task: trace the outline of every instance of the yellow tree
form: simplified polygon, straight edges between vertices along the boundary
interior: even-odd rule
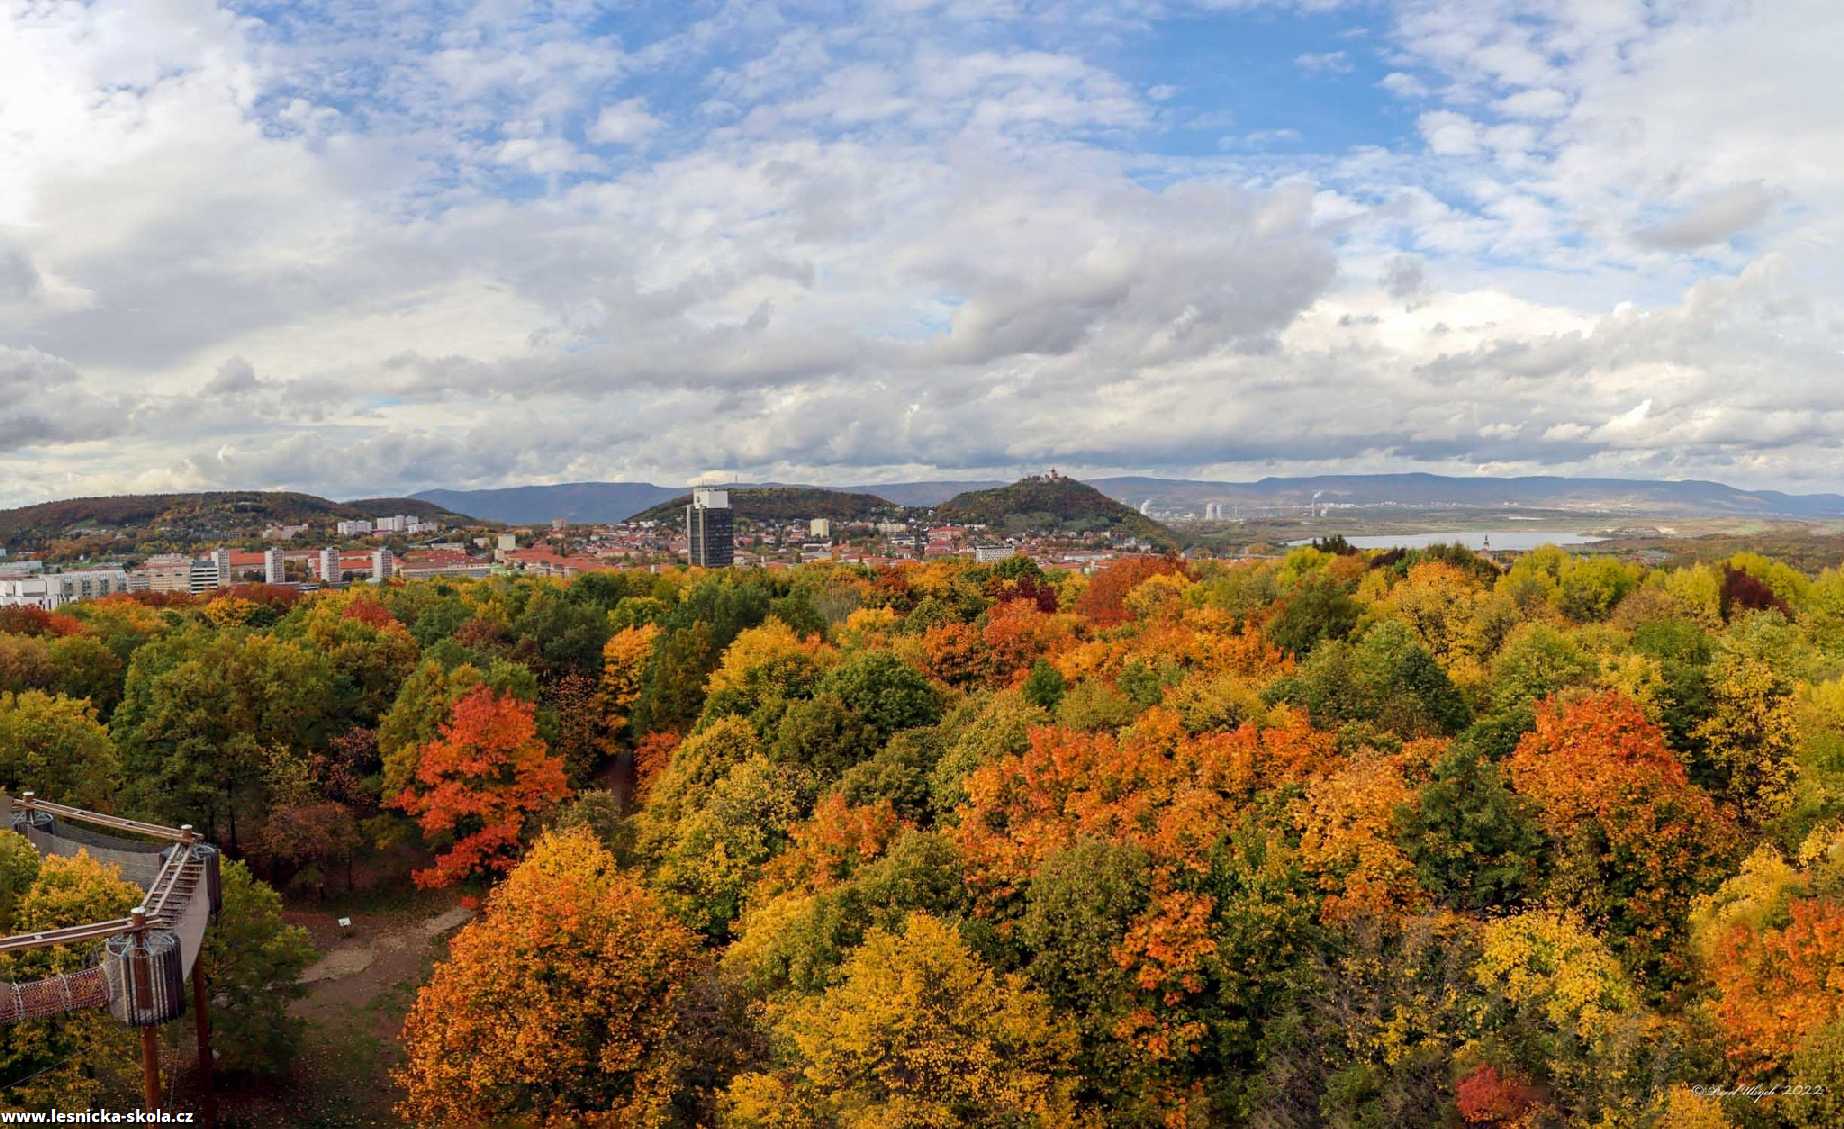
[[[648,623],[615,632],[603,647],[602,691],[610,728],[616,730],[624,728],[631,719],[630,712],[640,693],[645,671],[661,629],[655,624]]]
[[[9,1080],[0,1091],[0,1109],[86,1109],[129,1102],[136,1091],[136,1033],[104,1011],[88,1010],[0,1027],[0,1074]],[[142,891],[120,877],[118,870],[81,853],[75,857],[47,856],[40,861],[35,879],[18,901],[11,926],[14,932],[34,932],[123,917],[143,899]],[[78,971],[94,961],[94,952],[85,946],[67,945],[0,956],[0,981],[29,981]]]
[[[695,1051],[687,1006],[703,966],[695,937],[668,916],[587,829],[578,828],[545,837],[492,894],[482,916],[462,929],[412,1007],[404,1028],[405,1061],[395,1075],[407,1092],[399,1113],[419,1125],[654,1126],[669,1124]]]
[[[1310,783],[1298,819],[1301,830],[1300,857],[1327,896],[1322,906],[1323,919],[1333,921],[1422,908],[1428,899],[1416,877],[1415,864],[1397,844],[1400,819],[1416,803],[1416,792],[1405,777],[1401,757],[1374,756],[1357,760]]]
[[[1797,770],[1798,727],[1793,697],[1794,683],[1783,670],[1789,656],[1756,644],[1748,638],[1726,638],[1711,671],[1712,714],[1695,730],[1722,780],[1721,792],[1749,821],[1762,822],[1783,811],[1790,801]]]
[[[738,694],[753,704],[777,696],[801,696],[808,693],[824,668],[837,653],[817,636],[804,637],[777,618],[770,617],[760,625],[740,632],[725,651],[720,664],[707,681],[707,695]]]
[[[1403,580],[1394,586],[1379,605],[1382,612],[1407,624],[1430,653],[1444,665],[1450,665],[1463,641],[1475,605],[1484,599],[1484,589],[1475,576],[1447,562],[1430,560],[1413,565]]]
[[[779,1074],[746,1074],[733,1081],[725,1100],[727,1124],[755,1129],[801,1124],[800,1115],[844,1129],[908,1126],[1060,1126],[1082,1124],[1074,1101],[1076,1037],[1072,1026],[1018,976],[1000,976],[984,964],[946,923],[924,913],[911,914],[901,935],[874,929],[845,965],[842,980],[827,992],[792,1005],[775,1023],[791,1065]]]

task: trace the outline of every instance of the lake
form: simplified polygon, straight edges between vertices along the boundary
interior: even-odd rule
[[[1489,537],[1490,548],[1497,550],[1529,550],[1548,544],[1563,546],[1591,544],[1605,539],[1596,536],[1563,532],[1525,530],[1512,530],[1417,532],[1380,535],[1346,536],[1350,544],[1361,549],[1422,548],[1435,544],[1459,543],[1473,549],[1483,549]],[[1310,539],[1291,542],[1291,544],[1309,544]]]

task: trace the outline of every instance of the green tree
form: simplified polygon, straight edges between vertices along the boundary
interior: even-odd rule
[[[1568,686],[1589,684],[1598,671],[1597,663],[1572,638],[1549,624],[1534,621],[1514,629],[1491,667],[1491,695],[1494,708],[1501,711],[1541,700]]]
[[[9,830],[0,832],[0,933],[9,934],[14,932],[15,919],[20,900],[28,893],[39,875],[40,857],[35,847],[22,835]]]
[[[149,653],[161,648],[144,646],[131,663],[123,702],[111,722],[125,769],[144,808],[169,820],[191,819],[206,827],[225,827],[231,848],[238,846],[238,828],[258,822],[267,811],[261,766],[271,748],[305,750],[323,744],[334,713],[333,676],[325,659],[297,645],[241,629],[226,629],[187,642],[168,666]]]
[[[1346,724],[1371,725],[1404,738],[1454,734],[1471,720],[1465,701],[1427,650],[1418,643],[1411,629],[1399,621],[1387,620],[1373,625],[1355,645],[1337,641],[1320,644],[1296,676],[1277,682],[1268,692],[1273,699],[1305,706],[1315,723],[1324,726]]]
[[[898,730],[934,724],[940,720],[943,704],[941,694],[922,674],[887,651],[870,651],[854,655],[828,672],[818,683],[817,693],[836,695],[845,706],[855,711],[878,731],[880,742]]]
[[[58,691],[70,697],[88,700],[105,721],[121,698],[126,663],[99,638],[88,634],[77,634],[52,639],[48,649],[53,672],[53,683]]]
[[[36,691],[0,694],[0,786],[13,793],[33,789],[44,799],[97,810],[113,810],[121,783],[121,765],[109,733],[96,719],[90,702]]]
[[[298,1049],[305,1021],[290,1015],[289,1004],[306,993],[298,978],[316,954],[306,930],[283,922],[281,897],[270,887],[253,876],[244,862],[224,859],[221,869],[222,909],[207,935],[202,961],[214,1001],[212,1008],[214,1047],[223,1068],[234,1073],[277,1074],[284,1072]]]
[[[1431,779],[1421,788],[1416,803],[1397,813],[1401,831],[1399,843],[1415,865],[1421,885],[1452,908],[1468,912],[1515,905],[1534,892],[1543,870],[1544,841],[1529,803],[1507,787],[1496,765],[1469,742],[1460,742],[1434,765]]]
[[[1047,710],[1055,710],[1061,701],[1067,688],[1065,677],[1046,660],[1039,658],[1033,665],[1022,687],[1023,697],[1031,704]]]
[[[738,925],[736,940],[723,952],[724,977],[748,999],[761,1000],[817,993],[838,980],[838,969],[871,929],[899,930],[911,912],[920,911],[946,918],[961,913],[967,901],[958,854],[947,838],[932,832],[908,831],[900,834],[884,856],[862,867],[841,885],[816,893],[798,890],[784,892],[772,898],[752,900]]]
[[[1344,639],[1357,625],[1362,609],[1343,584],[1321,572],[1304,577],[1285,598],[1279,611],[1263,630],[1267,638],[1291,653],[1303,656],[1309,653],[1322,641]]]
[[[797,775],[759,755],[731,769],[715,784],[703,806],[678,822],[654,872],[653,883],[664,906],[679,920],[715,940],[724,940],[741,910],[745,893],[761,873],[761,867],[787,846],[789,829],[811,802]]]
[[[785,764],[803,766],[822,781],[829,781],[877,752],[884,736],[876,726],[833,693],[790,704],[777,727],[772,752],[775,759]]]

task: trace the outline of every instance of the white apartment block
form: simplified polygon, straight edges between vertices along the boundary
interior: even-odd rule
[[[349,520],[337,522],[336,527],[337,536],[350,537],[370,535],[374,530],[374,523],[369,520]],[[383,523],[379,522],[380,529]]]
[[[53,611],[67,603],[129,591],[129,576],[123,569],[90,569],[56,573],[0,576],[0,606],[34,606]]]

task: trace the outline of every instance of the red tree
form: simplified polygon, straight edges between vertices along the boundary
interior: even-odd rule
[[[505,871],[514,863],[517,845],[530,817],[562,799],[568,792],[562,759],[551,755],[536,731],[532,705],[480,686],[457,701],[437,738],[422,749],[414,783],[394,799],[394,804],[417,818],[426,836],[455,836],[452,844],[431,867],[414,873],[417,884],[427,887],[448,885],[480,871]]]
[[[1124,603],[1126,595],[1137,585],[1152,576],[1185,571],[1182,562],[1170,557],[1130,557],[1115,562],[1097,572],[1079,598],[1074,610],[1101,626],[1111,626],[1126,622],[1131,617]]]

